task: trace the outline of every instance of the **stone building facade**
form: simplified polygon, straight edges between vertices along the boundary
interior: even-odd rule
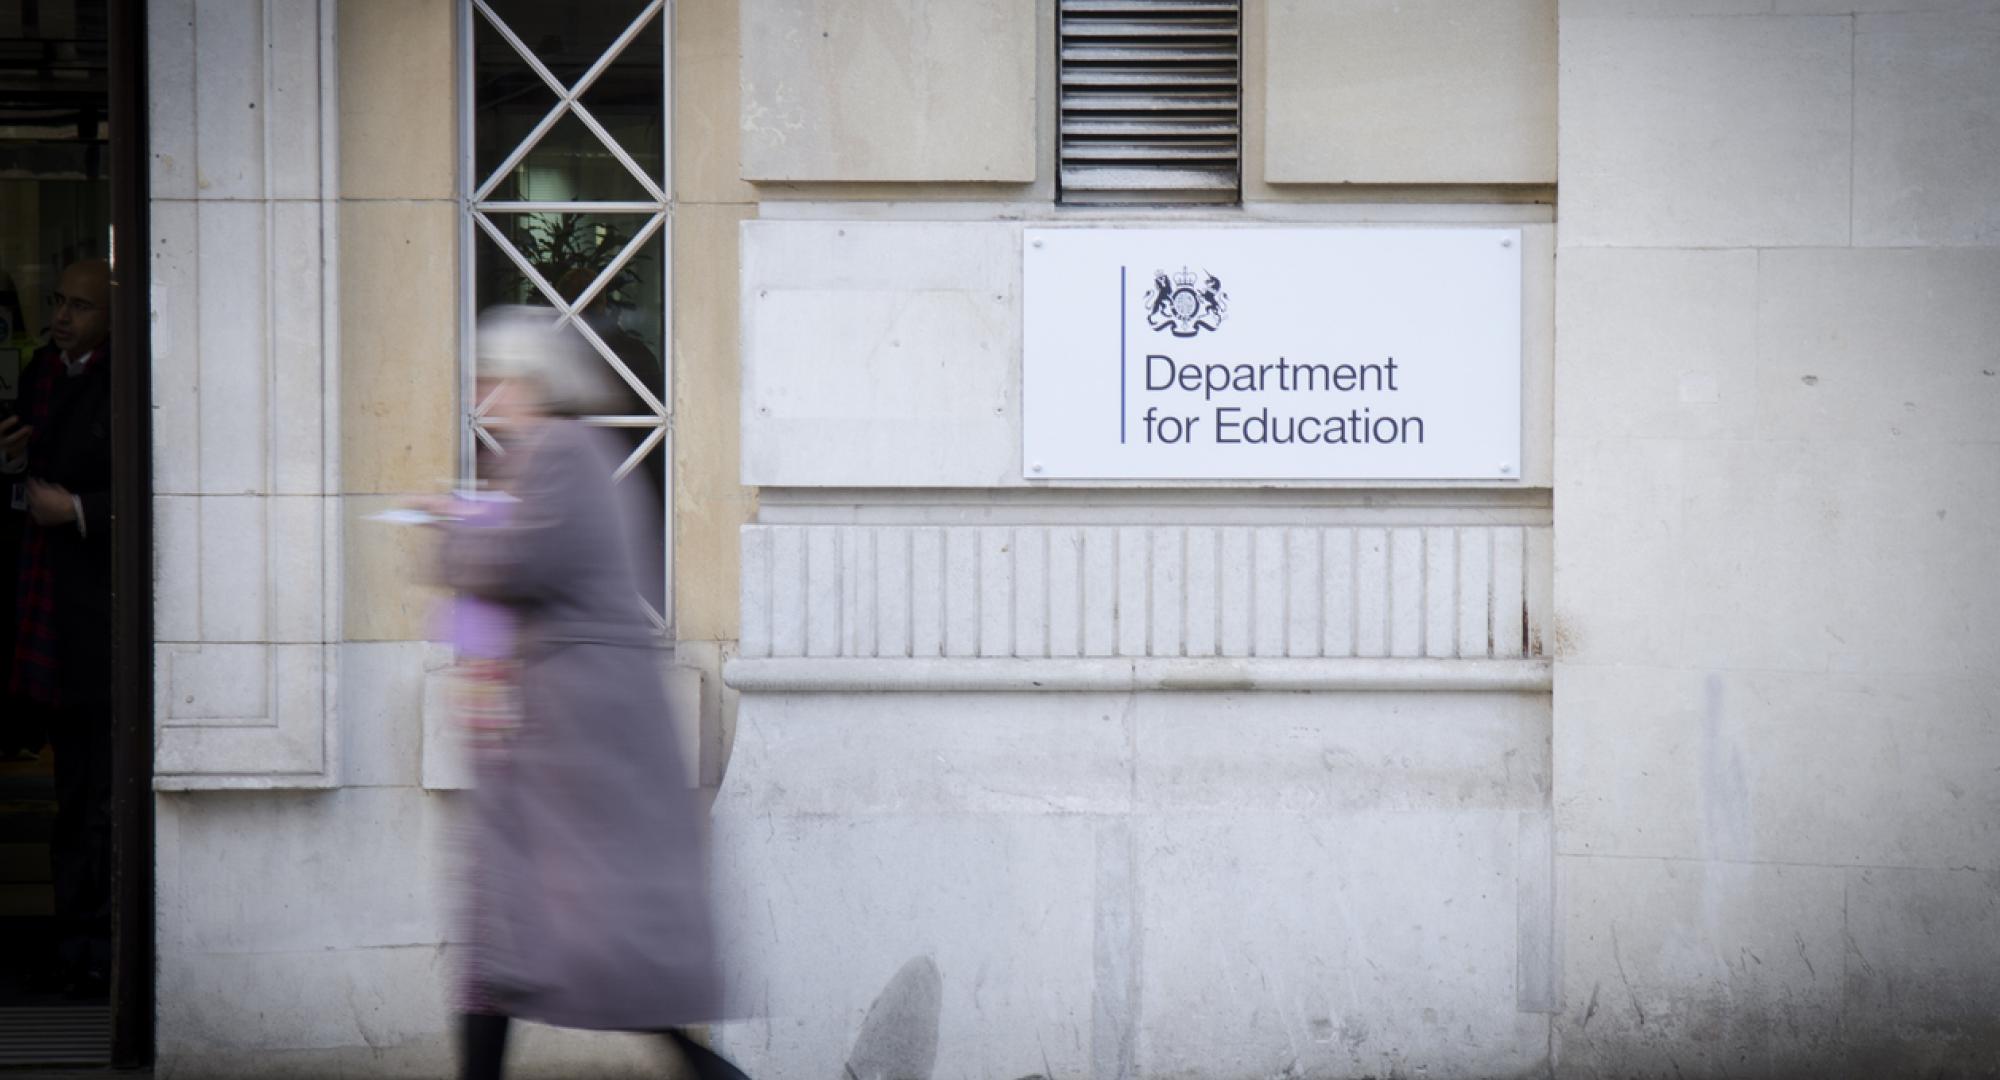
[[[1241,6],[1240,197],[1178,208],[1083,205],[1061,198],[1057,0],[685,0],[656,4],[668,153],[660,164],[673,687],[698,776],[713,798],[718,895],[746,1015],[712,1034],[757,1077],[829,1076],[883,1028],[934,1051],[937,1077],[1981,1076],[1999,1053],[2000,577],[1990,566],[2000,510],[2000,6],[1978,0],[1246,0]],[[468,445],[463,359],[475,252],[467,65],[492,8],[464,0],[151,0],[158,1039],[161,1076],[443,1076],[449,1060],[440,848],[460,781],[437,703],[421,537],[367,516],[461,474]],[[1049,224],[1506,226],[1522,237],[1520,478],[1477,482],[1048,482],[1023,472],[1020,394],[1023,230]],[[519,1049],[528,1075],[639,1075],[653,1049],[626,1038],[533,1030]]]

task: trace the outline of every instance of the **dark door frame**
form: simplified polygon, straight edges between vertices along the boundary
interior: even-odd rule
[[[145,18],[145,0],[108,0],[109,172],[111,183],[112,259],[116,284],[112,308],[112,333],[118,352],[110,373],[113,462],[113,636],[112,891],[113,955],[111,987],[112,1061],[120,1069],[150,1064],[154,1051],[153,722],[151,477],[149,145]]]

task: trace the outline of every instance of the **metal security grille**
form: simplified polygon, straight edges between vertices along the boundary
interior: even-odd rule
[[[1239,197],[1241,6],[1238,0],[1059,0],[1060,70],[1060,199],[1067,203],[1234,203]]]
[[[482,456],[506,453],[498,419],[489,415],[492,397],[478,397],[472,367],[474,320],[479,310],[496,302],[546,305],[557,326],[573,326],[598,354],[622,387],[623,407],[584,421],[619,432],[627,447],[615,479],[637,478],[657,490],[665,523],[657,552],[641,554],[663,569],[663,581],[643,596],[657,629],[666,630],[672,606],[670,451],[672,434],[668,305],[672,209],[668,123],[668,0],[596,0],[584,5],[558,5],[539,0],[466,0],[462,15],[465,53],[462,94],[464,209],[461,242],[468,253],[461,328],[465,413],[461,444],[464,473],[476,483]]]

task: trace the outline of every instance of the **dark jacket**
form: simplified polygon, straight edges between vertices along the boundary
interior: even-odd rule
[[[104,704],[110,698],[111,516],[112,457],[110,439],[110,344],[108,340],[82,373],[73,377],[59,372],[54,379],[49,418],[36,428],[29,445],[30,465],[25,473],[0,475],[0,487],[9,492],[30,477],[61,485],[80,499],[86,529],[81,534],[74,522],[46,528],[35,525],[17,510],[23,534],[42,531],[55,584],[58,683],[66,706]],[[39,365],[60,362],[58,350],[48,345],[22,371],[17,411],[24,424],[35,414],[42,380],[36,374]],[[12,578],[19,572],[17,560],[0,571]],[[11,672],[12,654],[4,658],[4,668]]]

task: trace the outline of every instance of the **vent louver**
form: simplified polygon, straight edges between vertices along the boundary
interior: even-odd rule
[[[1237,0],[1059,0],[1060,162],[1061,201],[1068,203],[1131,203],[1234,202],[1239,198],[1240,4]]]

